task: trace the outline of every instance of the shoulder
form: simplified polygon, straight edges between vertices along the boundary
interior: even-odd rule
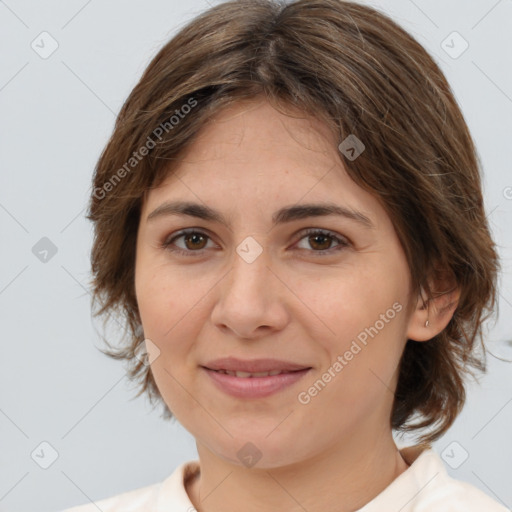
[[[102,499],[89,503],[72,507],[60,512],[98,512],[98,510],[105,512],[131,512],[147,510],[154,505],[157,496],[160,490],[162,483],[156,483],[151,485],[122,493],[117,495]]]
[[[451,477],[446,474],[439,474],[439,480],[433,487],[430,493],[426,494],[420,505],[417,509],[417,512],[470,512],[474,511],[497,512],[510,512],[510,510],[500,503],[476,487],[464,481],[458,480]]]
[[[503,504],[478,488],[464,481],[455,479],[448,474],[441,457],[431,448],[421,452],[409,469],[410,477],[414,477],[408,481],[415,483],[410,488],[415,490],[415,495],[412,501],[412,512],[419,512],[511,512]]]
[[[98,512],[99,509],[103,512],[150,512],[156,510],[163,510],[169,507],[172,509],[190,509],[191,505],[184,485],[184,481],[199,470],[198,461],[190,461],[181,464],[175,469],[173,473],[164,480],[150,485],[85,504],[76,506],[60,511],[61,512]]]

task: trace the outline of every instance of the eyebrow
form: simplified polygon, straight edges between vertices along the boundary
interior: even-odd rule
[[[368,217],[356,210],[332,203],[328,203],[292,205],[284,207],[275,212],[272,218],[272,222],[273,226],[290,222],[306,218],[326,216],[334,215],[343,217],[356,222],[368,229],[374,229],[375,227]],[[229,222],[221,212],[201,204],[187,201],[167,201],[160,205],[147,216],[146,223],[159,217],[175,215],[189,216],[222,224],[229,228]]]

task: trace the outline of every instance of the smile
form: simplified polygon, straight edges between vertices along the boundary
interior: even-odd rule
[[[300,370],[289,371],[283,370],[275,370],[263,372],[252,372],[225,370],[215,370],[204,367],[202,367],[217,389],[226,394],[233,397],[247,399],[255,399],[268,397],[291,387],[304,377],[312,368],[304,368]]]
[[[283,373],[292,373],[284,370],[275,370],[263,372],[253,372],[253,373],[242,371],[218,370],[214,370],[216,372],[238,377],[243,378],[265,377],[279,375]]]

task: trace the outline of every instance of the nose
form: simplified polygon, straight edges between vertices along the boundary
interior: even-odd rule
[[[211,318],[214,325],[226,334],[230,333],[241,339],[255,339],[282,330],[288,321],[288,314],[286,306],[286,294],[290,293],[271,267],[271,262],[267,252],[263,250],[253,261],[247,260],[236,252],[234,254],[232,267],[216,287],[217,292],[216,301]]]

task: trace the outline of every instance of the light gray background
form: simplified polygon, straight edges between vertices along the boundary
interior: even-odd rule
[[[205,0],[182,3],[176,0],[36,1],[0,0],[0,146],[1,169],[0,204],[1,239],[0,308],[2,323],[2,355],[0,362],[0,511],[55,511],[153,483],[167,477],[179,463],[197,457],[193,438],[177,424],[165,423],[143,397],[132,401],[135,391],[126,378],[122,364],[104,356],[96,347],[102,344],[91,319],[88,289],[91,226],[84,218],[93,167],[113,127],[115,116],[152,56],[187,21],[209,6]],[[370,3],[389,14],[425,46],[441,66],[451,84],[474,137],[485,171],[485,197],[492,229],[500,247],[503,269],[500,292],[500,318],[489,334],[494,353],[512,360],[511,351],[502,341],[511,334],[512,177],[509,152],[512,138],[512,79],[510,53],[512,46],[512,1],[385,0]],[[450,475],[469,482],[512,508],[512,365],[489,356],[489,374],[469,387],[467,406],[452,428],[434,447],[444,455]],[[440,44],[455,30],[469,43],[469,48],[456,59],[448,55]],[[46,440],[58,453],[58,459],[47,469],[42,469],[30,456]],[[45,60],[31,48],[32,40],[41,47],[39,33],[47,30],[60,46]],[[45,264],[31,250],[42,237],[48,237],[58,250]],[[470,455],[457,469],[451,468],[463,460],[465,451]],[[51,40],[43,42],[47,51]]]

